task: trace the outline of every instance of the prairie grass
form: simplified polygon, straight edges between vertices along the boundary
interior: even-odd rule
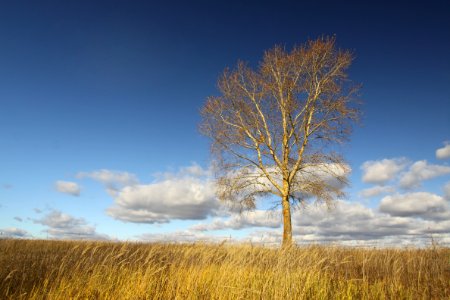
[[[450,299],[450,249],[433,247],[425,249],[368,249],[324,246],[295,247],[285,250],[264,248],[250,245],[164,244],[65,241],[11,240],[0,240],[0,299]]]

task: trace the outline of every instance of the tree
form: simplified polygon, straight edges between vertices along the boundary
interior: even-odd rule
[[[323,201],[330,205],[333,199],[344,196],[342,189],[347,183],[348,168],[342,156],[337,153],[338,145],[347,140],[353,123],[358,118],[359,112],[356,99],[358,87],[348,79],[347,72],[353,58],[350,51],[337,49],[334,38],[321,38],[308,42],[304,45],[294,48],[289,52],[278,46],[266,52],[258,68],[252,69],[247,63],[239,62],[234,70],[226,69],[218,81],[218,87],[221,95],[209,97],[201,112],[202,118],[200,129],[203,134],[211,138],[217,179],[217,196],[222,200],[232,201],[245,209],[255,209],[257,200],[269,195],[279,196],[283,217],[283,246],[291,246],[292,240],[291,209],[312,199]]]

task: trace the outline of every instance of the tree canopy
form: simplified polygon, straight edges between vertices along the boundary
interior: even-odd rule
[[[268,195],[275,195],[279,197],[283,215],[283,245],[290,245],[292,241],[291,208],[295,205],[313,199],[324,201],[329,204],[335,199],[344,195],[343,188],[348,184],[347,179],[349,168],[336,146],[348,140],[353,123],[358,117],[357,92],[360,87],[349,80],[347,71],[353,59],[352,52],[337,48],[335,38],[320,38],[294,48],[289,52],[279,45],[265,52],[264,57],[256,69],[240,61],[234,69],[226,69],[218,81],[220,95],[209,97],[202,110],[201,132],[211,138],[217,181],[217,194],[220,199],[236,203],[247,209],[255,208],[256,200]]]

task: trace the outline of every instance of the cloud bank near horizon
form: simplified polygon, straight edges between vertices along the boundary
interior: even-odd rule
[[[424,182],[450,175],[450,167],[446,165],[432,164],[425,160],[411,161],[404,157],[365,161],[361,166],[361,181],[370,186],[361,190],[358,195],[363,198],[380,200],[374,207],[352,201],[336,200],[335,207],[328,209],[322,205],[309,205],[293,213],[293,232],[297,243],[323,243],[336,242],[371,245],[422,245],[430,241],[432,237],[445,244],[450,244],[450,180],[442,186],[442,194],[420,190]],[[211,241],[223,239],[223,233],[227,232],[235,236],[234,240],[270,243],[280,243],[282,222],[280,211],[276,209],[267,211],[259,206],[256,210],[240,213],[236,210],[231,210],[225,205],[217,200],[211,169],[202,167],[194,163],[175,172],[167,172],[156,174],[153,182],[141,183],[135,174],[104,169],[90,172],[79,172],[75,177],[79,179],[91,179],[101,183],[114,202],[106,210],[106,214],[116,220],[128,223],[163,224],[178,221],[199,221],[185,229],[163,234],[152,233],[135,236],[138,240],[157,240],[188,241],[197,239]],[[95,228],[82,218],[77,218],[57,210],[53,210],[46,215],[32,221],[46,227],[49,234],[55,238],[109,239],[107,235],[97,233]],[[72,182],[60,182],[60,192],[79,196],[79,184]],[[30,236],[16,228],[5,230],[11,236]]]

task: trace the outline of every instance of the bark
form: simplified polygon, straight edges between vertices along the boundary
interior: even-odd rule
[[[288,247],[292,245],[292,233],[291,216],[291,212],[289,200],[289,196],[283,196],[282,199],[282,203],[283,223],[283,236],[282,247],[284,248]]]

